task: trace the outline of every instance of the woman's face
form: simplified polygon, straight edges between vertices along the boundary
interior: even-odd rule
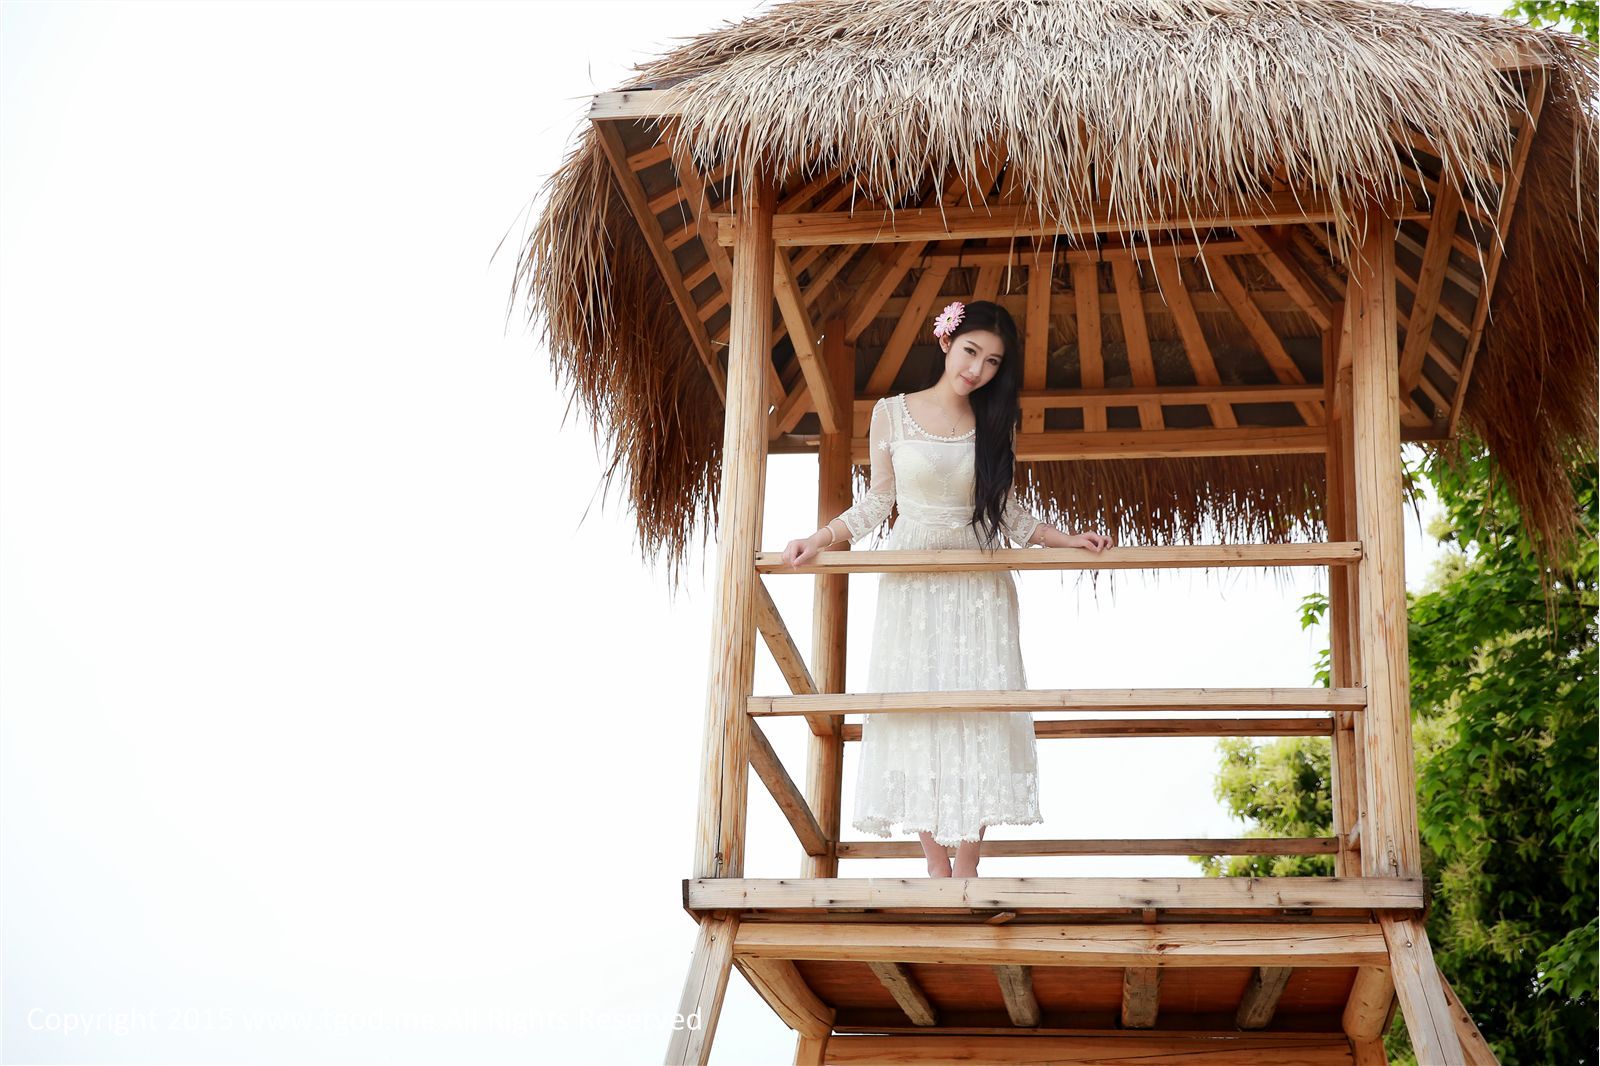
[[[953,339],[945,337],[939,339],[946,354],[945,373],[958,395],[967,395],[987,384],[997,373],[1005,353],[1003,340],[998,334],[987,330],[975,329],[963,333]]]

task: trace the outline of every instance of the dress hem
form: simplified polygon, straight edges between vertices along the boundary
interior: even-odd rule
[[[872,817],[852,820],[852,828],[887,840],[893,837],[892,827],[898,823],[902,833],[912,836],[926,831],[934,835],[935,842],[943,846],[954,846],[964,843],[975,843],[981,841],[977,831],[996,825],[1012,825],[1023,826],[1043,823],[1041,815],[1022,815],[1012,817],[1000,816],[980,821],[978,827],[969,833],[947,839],[940,839],[935,825],[914,825],[905,820],[879,817]]]

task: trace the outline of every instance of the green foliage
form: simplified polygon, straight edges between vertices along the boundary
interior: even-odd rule
[[[1454,452],[1432,451],[1406,463],[1406,474],[1429,482],[1442,510],[1428,531],[1448,549],[1421,590],[1408,598],[1411,691],[1424,873],[1433,899],[1428,924],[1434,956],[1505,1066],[1596,1062],[1597,942],[1600,765],[1600,694],[1596,670],[1600,641],[1600,549],[1596,541],[1600,478],[1591,460],[1570,471],[1586,530],[1578,555],[1559,571],[1543,572],[1520,532],[1518,511],[1479,442],[1464,438]],[[1287,738],[1260,746],[1245,740],[1224,740],[1216,793],[1234,815],[1254,823],[1249,835],[1314,836],[1332,833],[1327,739]],[[1210,874],[1273,876],[1332,873],[1328,856],[1195,859]],[[1301,624],[1311,628],[1326,619],[1327,598],[1319,593],[1301,601]],[[1413,1062],[1399,1015],[1387,1041],[1392,1062]],[[1318,664],[1318,681],[1329,684],[1327,652]]]
[[[1217,743],[1224,760],[1213,792],[1235,815],[1257,823],[1243,834],[1250,837],[1325,837],[1331,833],[1330,739],[1326,737],[1293,737],[1259,747],[1246,738],[1223,738]],[[1289,856],[1190,857],[1210,876],[1332,876],[1334,871],[1332,855]]]
[[[1528,25],[1535,27],[1554,25],[1561,29],[1581,35],[1592,41],[1600,41],[1600,9],[1593,0],[1518,0],[1502,13],[1507,17],[1525,19]]]
[[[1600,692],[1595,665],[1600,645],[1600,548],[1596,541],[1600,478],[1592,461],[1571,471],[1586,531],[1577,554],[1562,571],[1543,574],[1519,531],[1517,511],[1503,483],[1494,481],[1481,447],[1463,443],[1450,463],[1442,450],[1423,460],[1443,511],[1444,541],[1456,548],[1409,606],[1411,686],[1414,713],[1434,734],[1417,740],[1420,832],[1433,861],[1425,871],[1435,891],[1429,929],[1436,957],[1505,1066],[1550,1062],[1593,1063],[1597,1040],[1597,911],[1600,907],[1600,820],[1595,804],[1600,788]]]

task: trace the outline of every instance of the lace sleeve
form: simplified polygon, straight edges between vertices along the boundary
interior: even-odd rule
[[[892,435],[887,399],[880,399],[874,406],[870,423],[869,438],[871,479],[869,489],[865,496],[833,520],[843,525],[847,530],[852,544],[877,528],[888,516],[895,500],[895,478],[890,444]]]
[[[1042,524],[1042,520],[1022,505],[1013,486],[1008,495],[1002,518],[1002,525],[1009,537],[1016,543],[1024,547],[1028,546],[1038,527]]]

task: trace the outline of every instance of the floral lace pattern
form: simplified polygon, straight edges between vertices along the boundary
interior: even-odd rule
[[[1031,713],[941,712],[868,714],[863,725],[852,825],[862,832],[887,838],[897,822],[908,835],[927,830],[942,845],[977,840],[984,825],[1040,823],[1036,742]],[[976,572],[880,574],[867,691],[886,692],[1027,688],[1018,635],[1018,597],[1010,570]],[[870,434],[872,475],[869,493],[839,517],[850,532],[852,544],[877,528],[896,506],[900,512],[882,547],[915,550],[982,547],[969,523],[974,499],[975,430],[952,438],[929,434],[914,422],[902,394],[879,400],[873,409]],[[1004,514],[1005,535],[1020,545],[1028,544],[1041,521],[1019,503],[1013,490]]]

